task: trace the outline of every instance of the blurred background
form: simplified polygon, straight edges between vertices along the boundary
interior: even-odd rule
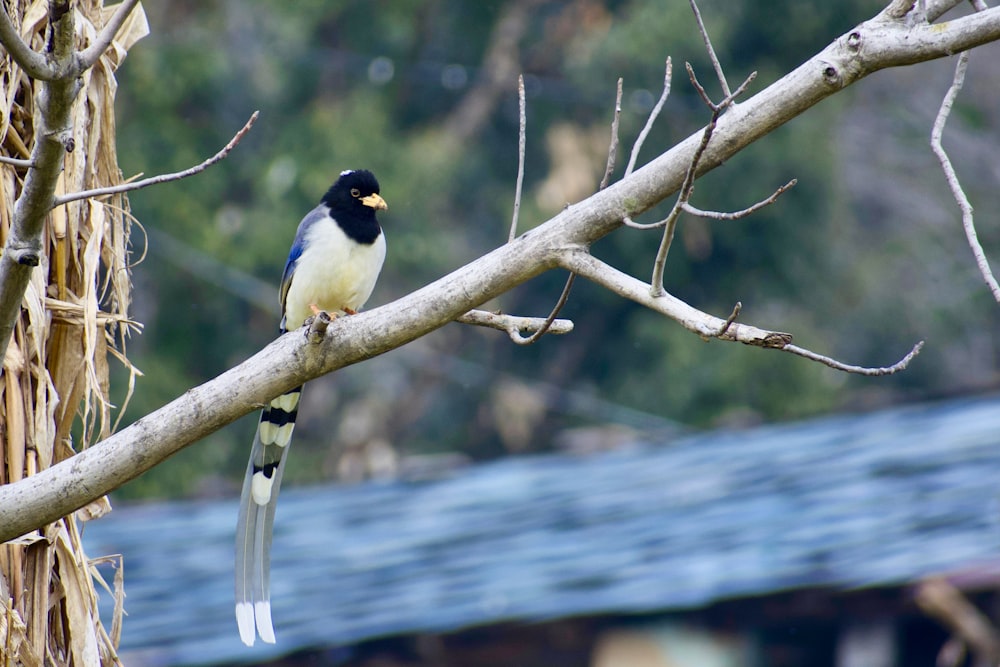
[[[339,1],[185,0],[146,6],[152,33],[130,53],[121,71],[117,103],[120,162],[127,176],[183,170],[216,152],[257,108],[261,119],[228,159],[197,177],[136,192],[129,198],[136,219],[133,315],[146,330],[128,342],[128,357],[146,375],[138,380],[123,426],[243,360],[276,337],[278,316],[277,284],[297,224],[343,168],[369,168],[377,174],[390,209],[380,217],[389,243],[386,264],[369,309],[402,296],[506,241],[518,162],[517,74],[524,73],[527,93],[527,153],[521,232],[595,192],[605,166],[617,77],[624,78],[619,178],[633,141],[661,92],[664,60],[674,58],[672,94],[640,157],[640,165],[705,125],[708,116],[681,66],[688,60],[712,95],[720,96],[689,6],[681,0]],[[475,463],[528,454],[595,452],[642,440],[660,448],[691,434],[986,393],[996,390],[999,311],[976,269],[942,173],[927,145],[931,124],[952,77],[953,60],[876,74],[811,110],[699,181],[691,203],[705,209],[736,210],[760,200],[793,177],[799,183],[775,204],[737,223],[682,218],[666,272],[667,291],[722,318],[741,300],[741,321],[795,334],[795,343],[851,364],[878,366],[894,363],[919,339],[927,346],[906,372],[887,378],[852,377],[787,354],[698,339],[672,322],[579,280],[562,315],[575,323],[575,331],[520,348],[496,331],[451,325],[398,351],[307,385],[284,482],[289,488],[333,480],[433,478]],[[751,94],[767,86],[886,4],[881,0],[703,0],[699,6],[732,85],[758,70]],[[988,66],[1000,53],[989,46],[976,54],[944,139],[979,216],[979,237],[991,257],[1000,254],[1000,230],[990,214],[1000,208],[998,144],[1000,68]],[[238,493],[257,417],[252,415],[185,450],[114,494],[121,501],[234,498]],[[594,255],[642,279],[649,275],[660,233],[622,229],[595,245]],[[558,297],[566,275],[553,271],[483,307],[545,317]]]
[[[677,63],[672,95],[644,148],[641,164],[702,127],[708,116],[682,71],[689,60],[712,92],[714,81],[689,6],[683,1],[323,2],[272,3],[244,0],[149,5],[150,35],[124,63],[118,97],[120,157],[126,175],[181,170],[216,152],[257,108],[261,120],[228,160],[194,178],[134,193],[132,210],[146,231],[135,233],[135,315],[146,331],[130,342],[129,356],[144,373],[127,410],[126,423],[247,358],[276,336],[279,277],[297,224],[342,169],[366,167],[376,172],[391,208],[383,217],[389,253],[369,309],[403,295],[504,243],[511,214],[517,163],[517,73],[526,75],[528,126],[522,232],[595,191],[605,164],[616,78],[624,77],[621,175],[631,144],[660,93],[666,56]],[[520,348],[499,333],[454,324],[405,349],[309,385],[286,478],[291,485],[342,476],[345,451],[378,439],[402,456],[459,452],[475,461],[554,448],[568,429],[610,425],[643,430],[756,424],[996,389],[998,310],[977,272],[928,138],[937,107],[951,80],[952,64],[944,61],[878,74],[821,104],[698,182],[693,204],[718,211],[744,208],[794,177],[800,182],[776,204],[739,223],[683,218],[665,278],[668,290],[700,309],[723,316],[742,300],[742,321],[795,334],[795,343],[853,364],[881,366],[895,362],[919,339],[928,343],[908,372],[880,380],[848,376],[789,355],[698,339],[671,322],[580,280],[563,314],[577,325],[573,333]],[[732,82],[757,69],[757,92],[881,7],[879,0],[832,2],[704,1],[702,12]],[[949,124],[945,140],[980,216],[979,237],[989,252],[1000,240],[988,213],[997,209],[998,72],[984,49]],[[161,498],[235,493],[255,424],[252,416],[173,458],[122,490],[122,498]],[[623,229],[598,243],[594,254],[637,277],[648,277],[660,234]],[[566,276],[553,271],[484,307],[544,317],[557,299]]]

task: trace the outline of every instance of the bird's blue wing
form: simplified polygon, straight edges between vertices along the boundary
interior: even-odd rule
[[[280,286],[280,300],[282,315],[282,331],[284,331],[284,321],[285,301],[299,259],[304,251],[306,235],[312,226],[318,222],[328,217],[328,209],[324,204],[314,209],[304,217],[300,223],[285,265]]]

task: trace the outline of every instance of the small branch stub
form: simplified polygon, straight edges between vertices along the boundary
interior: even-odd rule
[[[530,317],[515,316],[502,313],[479,310],[472,310],[455,319],[460,323],[491,328],[506,332],[513,339],[517,338],[526,339],[521,333],[528,332],[540,332],[555,334],[569,334],[575,326],[571,320]]]
[[[313,344],[317,344],[322,341],[330,324],[334,319],[332,315],[325,311],[320,311],[308,319],[305,334],[308,341]]]
[[[24,249],[15,251],[14,258],[19,265],[29,266],[34,267],[40,265],[40,256],[37,250]]]

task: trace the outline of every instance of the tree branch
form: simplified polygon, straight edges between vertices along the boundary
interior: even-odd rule
[[[663,90],[659,99],[651,111],[646,123],[637,138],[634,144],[625,170],[624,177],[629,176],[634,170],[638,157],[640,151],[646,139],[668,98],[670,93],[672,80],[672,60],[669,56],[666,60]]]
[[[42,81],[35,143],[30,160],[34,168],[28,170],[22,191],[15,204],[14,215],[0,262],[0,359],[5,354],[32,271],[41,261],[43,223],[52,206],[54,190],[63,164],[64,153],[74,150],[72,132],[71,109],[80,85],[76,77],[60,77]],[[67,71],[73,55],[73,42],[75,35],[74,11],[65,11],[51,22],[51,55],[57,71]],[[0,26],[11,27],[8,14],[4,10],[0,15]]]
[[[597,240],[622,227],[622,215],[638,215],[677,192],[701,138],[700,130],[635,172],[477,260],[390,304],[332,322],[319,345],[310,343],[301,333],[288,333],[239,366],[194,389],[118,433],[71,458],[16,483],[0,487],[0,541],[11,539],[75,510],[274,397],[313,378],[393,349],[435,330],[485,302],[549,269],[561,266],[572,271],[602,274],[609,287],[658,311],[673,308],[684,326],[702,335],[767,347],[786,347],[791,336],[734,322],[724,330],[725,320],[708,316],[668,295],[656,299],[648,294],[648,285],[599,263],[585,251]],[[908,27],[901,22],[881,19],[863,23],[777,82],[725,113],[718,121],[714,138],[700,159],[698,173],[705,173],[815,104],[866,75],[884,67],[929,60],[1000,38],[1000,11],[990,9],[937,26]]]
[[[794,345],[787,345],[784,350],[791,353],[823,364],[831,368],[848,373],[876,377],[891,375],[906,369],[910,362],[917,356],[924,346],[924,341],[918,341],[901,360],[889,366],[881,367],[868,367],[846,364],[831,358]]]
[[[93,64],[109,45],[128,16],[136,6],[138,0],[124,0],[91,46],[82,53],[75,52],[75,10],[59,11],[50,6],[49,19],[51,35],[48,57],[36,53],[22,40],[5,7],[0,12],[0,42],[27,74],[42,83],[38,97],[38,125],[35,131],[35,144],[30,158],[23,188],[14,208],[14,215],[0,262],[0,359],[5,354],[33,268],[41,262],[43,224],[48,214],[56,204],[74,200],[70,197],[54,198],[55,187],[63,164],[64,153],[75,150],[71,114],[72,105],[81,87],[80,74]]]
[[[10,165],[19,168],[30,168],[34,166],[33,162],[29,159],[21,159],[4,156],[0,156],[0,163]]]
[[[515,196],[512,219],[508,238],[508,242],[512,241],[516,236],[519,218],[524,172],[526,148],[526,103],[524,81],[523,75],[519,75],[518,80],[519,114],[519,138],[518,169],[515,190]]]
[[[259,111],[254,111],[246,123],[221,150],[211,157],[194,166],[179,172],[163,174],[137,181],[131,181],[117,185],[77,192],[54,197],[53,202],[53,208],[77,200],[123,193],[136,190],[150,186],[183,179],[198,174],[224,159],[240,142],[253,126],[259,115]]]
[[[650,295],[649,285],[601,261],[583,250],[572,250],[560,254],[559,263],[562,268],[573,271],[583,277],[621,296],[668,317],[689,331],[705,338],[717,338],[753,346],[780,349],[791,343],[792,334],[766,330],[710,315],[691,306],[669,293],[658,296]]]
[[[536,332],[543,331],[554,334],[566,334],[571,332],[574,327],[573,322],[569,320],[529,317],[524,317],[479,310],[471,310],[455,320],[460,323],[491,328],[506,332],[516,342],[521,343],[528,339],[522,336],[520,332]]]
[[[933,152],[940,162],[946,181],[961,212],[962,224],[967,240],[980,273],[996,301],[1000,304],[1000,287],[990,267],[988,259],[978,237],[975,224],[974,209],[963,188],[949,157],[942,144],[943,131],[955,100],[963,85],[969,58],[969,51],[964,51],[959,56],[952,83],[943,99],[932,129],[930,143]]]
[[[692,11],[696,19],[701,36],[712,65],[719,81],[722,92],[724,97],[729,98],[733,96],[724,73],[722,66],[713,47],[699,9],[695,0],[689,0]]]
[[[710,142],[720,116],[738,96],[742,94],[756,77],[756,72],[752,72],[744,81],[735,92],[730,93],[718,104],[713,103],[698,81],[690,63],[685,63],[691,81],[705,103],[711,109],[711,117],[708,125],[704,128],[701,141],[692,158],[676,201],[666,219],[655,226],[664,226],[664,232],[655,258],[650,287],[653,296],[662,296],[665,292],[663,281],[666,260],[674,237],[677,221],[684,206],[690,199],[701,159]]]
[[[21,38],[9,15],[6,3],[0,10],[0,43],[19,67],[32,78],[41,81],[51,81],[59,75],[58,69],[43,56],[32,49]]]
[[[520,345],[530,345],[536,342],[547,333],[563,333],[553,328],[557,320],[557,316],[567,302],[575,280],[576,274],[570,272],[560,296],[552,310],[542,323],[530,336],[526,337],[521,336],[518,332],[510,332],[513,342]],[[558,320],[565,323],[568,320]]]
[[[608,185],[616,164],[619,141],[619,126],[621,111],[622,109],[621,104],[623,92],[623,81],[620,77],[617,82],[615,107],[613,113],[613,118],[611,126],[611,135],[605,172],[599,185],[600,190],[605,189]]]
[[[138,4],[139,0],[124,0],[119,4],[117,9],[91,45],[79,53],[77,57],[78,74],[93,66],[111,44],[127,18]]]
[[[797,184],[797,178],[792,180],[781,186],[773,193],[769,197],[741,210],[732,212],[724,212],[703,210],[693,206],[688,202],[683,203],[681,207],[683,211],[695,216],[710,219],[731,221],[744,218],[772,204],[785,192]]]
[[[560,265],[620,295],[674,320],[690,331],[704,338],[715,338],[760,347],[782,350],[823,364],[840,371],[871,376],[890,375],[905,369],[922,348],[924,341],[918,342],[903,359],[890,366],[872,368],[847,364],[809,350],[791,344],[792,335],[784,332],[770,331],[734,322],[743,307],[738,302],[729,317],[724,320],[698,310],[666,292],[659,296],[653,296],[645,283],[604,263],[584,251],[572,251],[562,255]]]

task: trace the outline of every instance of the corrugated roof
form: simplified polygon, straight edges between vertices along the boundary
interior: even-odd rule
[[[996,560],[1000,550],[1000,399],[993,397],[690,437],[662,447],[648,445],[588,456],[552,455],[512,458],[463,470],[448,479],[418,483],[398,482],[285,490],[279,503],[272,568],[273,615],[279,644],[248,649],[239,642],[232,610],[232,548],[236,501],[179,503],[121,509],[87,526],[85,540],[89,556],[124,553],[127,600],[123,646],[135,663],[173,665],[261,659],[303,648],[348,643],[383,635],[448,630],[511,619],[532,620],[605,612],[628,613],[696,607],[715,601],[802,587],[846,587],[901,584],[931,573],[964,569]]]

